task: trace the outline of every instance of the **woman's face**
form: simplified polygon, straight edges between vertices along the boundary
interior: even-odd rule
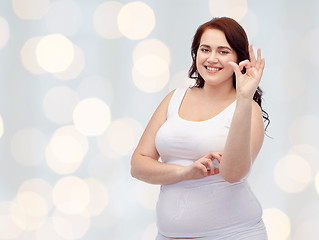
[[[196,63],[197,68],[199,73],[205,81],[205,84],[214,85],[219,85],[225,83],[229,84],[231,82],[232,84],[233,68],[227,63],[232,62],[237,62],[237,55],[235,51],[231,48],[226,39],[225,35],[222,31],[215,29],[208,29],[204,31],[201,37],[200,44],[197,52]]]

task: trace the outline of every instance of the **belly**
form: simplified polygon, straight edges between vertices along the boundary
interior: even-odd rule
[[[234,184],[223,181],[216,183],[196,185],[185,184],[182,182],[175,184],[162,186],[157,205],[157,222],[159,231],[164,235],[172,237],[201,237],[209,234],[210,236],[223,234],[250,226],[260,221],[262,214],[262,209],[258,201],[250,189],[246,181]]]

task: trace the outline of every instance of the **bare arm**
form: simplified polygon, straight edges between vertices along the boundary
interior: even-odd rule
[[[140,180],[153,184],[171,184],[188,179],[196,179],[201,178],[218,173],[218,169],[214,169],[212,161],[214,159],[220,160],[220,154],[213,152],[213,151],[204,156],[188,166],[184,166],[159,162],[159,154],[156,149],[155,142],[155,137],[157,132],[167,118],[167,111],[169,102],[174,92],[170,92],[164,99],[155,111],[144,132],[135,151],[134,152],[131,159],[131,175]]]
[[[261,79],[262,74],[265,62],[261,57],[261,52],[258,48],[256,60],[252,47],[250,44],[249,49],[250,57],[251,61],[245,60],[238,65],[234,63],[231,63],[234,69],[236,76],[236,82],[237,102],[231,125],[224,150],[220,166],[220,175],[227,181],[232,182],[236,182],[246,176],[263,143],[264,133],[264,128],[261,110],[257,103],[253,101],[253,96]],[[247,70],[245,74],[240,73],[244,66]]]

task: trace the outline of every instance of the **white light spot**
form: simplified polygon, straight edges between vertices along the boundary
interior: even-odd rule
[[[90,215],[91,216],[95,216],[100,214],[105,208],[108,202],[108,193],[105,185],[100,181],[96,179],[92,178],[88,178],[84,180],[87,184],[89,188],[90,194],[90,201],[87,207],[87,210]]]
[[[3,135],[4,131],[4,126],[2,117],[0,114],[0,139]]]
[[[33,178],[35,179],[30,179],[26,181],[20,186],[18,190],[18,195],[19,193],[28,192],[32,192],[38,194],[45,200],[48,209],[49,211],[52,207],[52,189],[51,185],[44,180],[39,178]]]
[[[159,185],[155,185],[149,184],[143,182],[139,182],[138,181],[136,191],[137,189],[137,198],[139,201],[145,208],[153,210],[157,207],[156,206],[160,190],[160,186]]]
[[[68,128],[58,132],[58,131],[54,134],[46,150],[46,159],[49,166],[52,170],[60,174],[68,174],[72,173],[77,170],[82,163],[84,157],[87,152],[87,139],[71,127]]]
[[[294,230],[293,240],[306,240],[304,239],[311,240],[317,240],[319,235],[319,221],[317,220],[308,220],[297,225],[295,231]]]
[[[274,170],[274,174],[275,180],[279,187],[283,190],[290,193],[303,191],[309,184],[311,180],[311,169],[309,163],[303,158],[297,155],[287,155],[280,159],[277,164]]]
[[[155,26],[155,16],[152,8],[144,3],[139,1],[135,1],[127,4],[122,7],[118,15],[118,24],[120,32],[125,36],[130,39],[134,40],[138,39],[142,39],[146,37],[151,33]]]
[[[65,214],[77,214],[83,212],[87,207],[89,203],[90,199],[90,194],[88,185],[81,179],[75,176],[69,176],[60,179],[54,187],[53,192],[53,201],[56,206],[58,210]]]
[[[12,219],[10,215],[10,210],[11,202],[1,202],[0,205],[0,239],[14,239],[18,238],[21,234],[22,233],[22,229],[17,226]]]
[[[186,70],[182,71],[180,71],[173,75],[170,81],[169,82],[168,87],[169,85],[169,91],[171,91],[177,88],[182,87],[187,87],[194,86],[195,82],[195,80],[188,77],[188,71]]]
[[[315,29],[314,29],[305,36],[303,40],[303,45],[302,43],[303,50],[302,52],[304,55],[305,60],[307,60],[313,64],[314,66],[319,67],[319,65],[317,57],[319,53],[319,48],[317,44],[319,41],[319,28]]]
[[[83,70],[85,66],[85,60],[83,52],[78,46],[74,45],[74,59],[70,66],[64,71],[63,72],[55,73],[54,74],[55,77],[61,80],[71,80],[77,78]]]
[[[16,197],[12,203],[10,207],[10,213],[11,217],[15,224],[19,226],[23,230],[33,230],[38,229],[41,225],[45,223],[47,219],[49,209],[46,200],[39,194],[34,192],[28,191],[24,191],[18,193]]]
[[[50,32],[55,33],[60,33],[69,36],[74,35],[82,25],[82,13],[80,8],[76,2],[72,0],[64,0],[62,1],[56,1],[51,4],[48,12],[45,17],[45,21],[48,28]]]
[[[33,128],[27,128],[18,131],[12,138],[11,147],[11,151],[13,156],[16,161],[22,165],[27,166],[32,166],[40,164],[43,158],[45,152],[46,144],[46,138],[44,134],[38,130]]]
[[[49,8],[50,4],[50,0],[26,0],[20,1],[22,0],[12,0],[13,9],[16,15],[21,18],[24,19],[39,19],[43,17],[47,12]]]
[[[141,90],[148,93],[153,92],[157,92],[163,89],[167,83],[169,79],[169,64],[163,59],[155,55],[148,55],[138,59],[134,64],[132,72],[133,80],[136,86]]]
[[[213,17],[223,17],[225,16],[233,18],[239,21],[244,17],[246,13],[248,8],[247,5],[247,0],[226,0],[222,1],[214,0],[210,0],[209,3],[210,12]]]
[[[319,160],[318,162],[319,156],[319,150],[313,146],[309,144],[298,144],[300,145],[295,145],[290,149],[288,154],[297,155],[302,156],[309,164],[312,171],[312,175],[313,175],[318,172],[319,172]]]
[[[36,54],[37,60],[40,66],[47,71],[51,73],[55,73],[64,71],[72,64],[74,57],[74,48],[73,44],[69,39],[64,36],[60,34],[52,34],[44,37],[40,39],[36,48]]]
[[[155,239],[157,235],[158,231],[157,228],[156,223],[152,223],[154,224],[149,225],[147,229],[145,231],[143,235],[143,240]]]
[[[80,101],[74,110],[73,114],[73,118],[74,124],[77,130],[83,134],[87,136],[97,136],[102,134],[108,127],[111,121],[111,113],[109,107],[106,103],[101,100],[97,98],[90,98]]]
[[[133,58],[134,62],[135,62],[142,57],[144,57],[148,55],[155,55],[159,57],[164,60],[168,64],[172,63],[171,62],[171,56],[169,48],[161,41],[157,39],[148,39],[140,42],[134,50],[133,54]]]
[[[21,50],[21,58],[24,68],[30,72],[37,75],[46,73],[46,72],[38,63],[36,56],[36,47],[41,38],[42,37],[34,37],[26,41]]]
[[[266,228],[269,240],[284,240],[288,239],[289,236],[291,231],[291,226],[289,217],[282,211],[278,209],[274,208],[272,208],[264,210],[263,214],[263,218]]]
[[[78,214],[68,215],[58,211],[55,211],[52,217],[52,221],[54,228],[58,234],[60,236],[64,239],[80,239],[86,234],[90,227],[90,217],[86,212],[82,212]]]
[[[43,102],[44,112],[47,118],[51,121],[56,124],[65,124],[71,122],[72,122],[73,111],[75,107],[80,100],[78,96],[71,88],[64,86],[60,87],[58,87],[50,89],[48,93],[46,95]]]
[[[117,21],[118,14],[123,5],[119,2],[115,1],[108,1],[110,2],[105,2],[99,5],[95,11],[93,16],[93,20],[94,28],[98,34],[104,38],[109,39],[113,39],[121,37],[122,35],[119,30],[118,26]]]
[[[135,148],[137,143],[143,132],[143,128],[135,119],[129,118],[121,118],[123,119],[119,119],[112,122],[106,133],[107,137],[107,140],[112,150],[116,153],[123,156],[130,154],[134,151]]]
[[[81,99],[94,97],[98,98],[102,100],[107,104],[109,105],[113,102],[114,96],[114,91],[113,86],[110,81],[100,76],[89,76],[82,80],[77,90],[78,95],[82,98]]]
[[[5,19],[0,16],[0,49],[4,47],[8,41],[10,37],[10,29],[8,23]]]
[[[58,234],[54,228],[54,226],[52,222],[52,218],[50,217],[40,228],[36,230],[35,234],[36,238],[36,240],[44,240],[42,239],[49,240],[63,240],[65,239],[58,235]]]

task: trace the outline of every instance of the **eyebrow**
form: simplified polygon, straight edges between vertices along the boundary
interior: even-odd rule
[[[232,51],[232,49],[227,46],[218,46],[217,49],[229,49],[227,50]],[[211,48],[210,46],[206,44],[202,44],[201,46],[200,44],[200,47],[204,47]]]

